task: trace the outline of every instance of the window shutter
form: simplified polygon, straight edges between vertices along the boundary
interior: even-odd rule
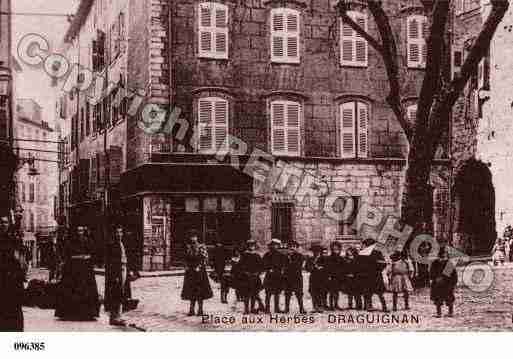
[[[412,123],[413,123],[416,121],[417,111],[417,105],[409,105],[407,109],[407,113],[408,121]]]
[[[417,68],[424,68],[426,63],[427,53],[427,46],[426,39],[428,30],[427,25],[427,18],[424,16],[414,15],[407,18],[407,37],[408,41],[407,48],[407,57],[408,67]]]
[[[341,127],[341,156],[344,158],[354,158],[356,153],[355,148],[355,102],[348,102],[340,105]]]
[[[292,155],[300,155],[300,108],[299,104],[295,103],[288,103],[287,106],[287,131],[286,135],[287,139],[287,152]]]
[[[224,5],[215,3],[200,3],[198,12],[199,14],[199,56],[213,58],[228,58],[228,7]]]
[[[216,17],[215,21],[216,27],[215,35],[216,53],[216,57],[223,58],[227,58],[228,50],[228,7],[217,4],[216,9],[215,15]]]
[[[274,9],[271,13],[271,60],[274,62],[299,63],[300,55],[300,40],[299,36],[300,30],[300,23],[299,12],[293,10],[281,8],[283,9]]]
[[[358,153],[359,157],[363,158],[367,158],[369,153],[368,132],[368,122],[369,124],[368,115],[368,107],[365,103],[357,102],[358,127]]]
[[[219,151],[227,151],[227,141],[226,141],[228,134],[228,105],[227,101],[223,100],[215,101],[215,131],[214,135],[215,139],[215,148]]]
[[[213,105],[211,101],[206,99],[204,101],[203,99],[199,101],[199,108],[198,112],[199,122],[199,147],[198,147],[200,151],[209,151],[213,150],[212,142],[213,138],[212,128],[213,124]]]
[[[341,50],[341,66],[355,66],[364,67],[368,66],[368,46],[367,41],[349,26],[341,21],[341,31],[340,29],[341,37],[340,44]],[[361,27],[367,31],[367,19],[365,15],[358,12],[351,11],[346,14],[352,19]]]
[[[479,62],[478,67],[478,89],[480,89],[484,87],[484,81],[485,63],[485,58],[484,58]]]
[[[276,154],[284,154],[286,151],[286,144],[285,133],[286,129],[285,122],[285,104],[281,102],[273,102],[271,106],[271,114],[272,136],[272,152]]]

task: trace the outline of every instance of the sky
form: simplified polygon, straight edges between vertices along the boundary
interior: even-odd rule
[[[18,75],[18,81],[16,85],[18,98],[32,98],[43,107],[43,120],[47,122],[53,127],[55,126],[55,112],[56,90],[52,88],[50,79],[42,69],[38,69],[32,68],[20,62],[23,71]],[[23,16],[14,14],[13,17],[13,46],[12,53],[16,56],[16,52],[18,41],[25,35],[29,33],[36,33],[41,35],[47,39],[51,45],[52,49],[58,49],[62,43],[62,40],[69,25],[68,18],[62,17]],[[12,0],[13,13],[49,13],[72,14],[78,5],[78,0]]]

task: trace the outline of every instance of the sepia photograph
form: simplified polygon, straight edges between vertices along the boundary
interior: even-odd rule
[[[40,333],[16,338],[44,338],[52,333],[104,333],[134,335],[132,345],[149,333],[222,333],[237,342],[238,334],[301,333],[296,342],[322,332],[349,342],[351,333],[496,333],[513,331],[513,20],[513,5],[507,0],[0,0],[0,333]],[[7,346],[14,351],[48,351],[46,340],[11,340]]]

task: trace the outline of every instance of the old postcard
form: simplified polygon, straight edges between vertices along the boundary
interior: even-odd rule
[[[1,0],[0,15],[0,332],[186,332],[237,331],[327,332],[511,331],[513,327],[513,167],[512,120],[513,7],[505,0],[19,0]],[[19,352],[44,350],[44,343],[17,343]]]

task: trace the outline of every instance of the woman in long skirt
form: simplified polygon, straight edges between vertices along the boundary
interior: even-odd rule
[[[208,254],[206,246],[200,243],[197,232],[191,232],[189,241],[186,246],[186,268],[181,296],[182,299],[190,301],[189,316],[199,316],[203,315],[203,301],[213,297],[213,293],[209,281],[206,269],[208,262]],[[197,313],[195,313],[195,308],[197,302],[198,308]]]
[[[95,320],[99,315],[100,305],[97,284],[95,278],[93,263],[93,246],[91,240],[85,234],[85,227],[79,226],[75,235],[65,244],[64,255],[64,263],[62,271],[62,279],[59,285],[59,289],[56,306],[55,316],[65,320]]]

